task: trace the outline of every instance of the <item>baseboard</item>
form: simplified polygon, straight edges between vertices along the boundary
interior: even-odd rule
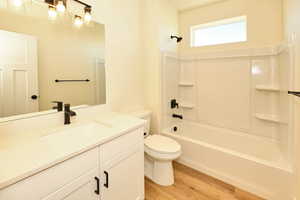
[[[227,175],[211,169],[205,166],[200,164],[184,158],[181,158],[176,161],[178,162],[194,169],[208,175],[232,185],[238,188],[246,191],[261,197],[268,200],[278,200],[274,195],[267,191],[262,189],[261,188],[256,186],[231,177]],[[284,199],[287,200],[297,200],[292,198],[287,198],[289,199]]]

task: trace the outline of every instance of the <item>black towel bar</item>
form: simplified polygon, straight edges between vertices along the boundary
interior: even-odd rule
[[[292,91],[288,91],[288,94],[294,95],[298,97],[300,97],[300,92]]]
[[[60,80],[56,79],[55,82],[90,82],[90,80],[89,79],[81,80]]]

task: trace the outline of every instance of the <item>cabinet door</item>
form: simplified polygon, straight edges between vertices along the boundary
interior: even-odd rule
[[[97,180],[98,170],[97,168],[81,176],[72,182],[55,192],[41,199],[44,200],[99,200],[100,198],[99,194],[96,193],[98,192],[100,186],[98,181]]]
[[[109,162],[106,162],[101,169],[101,178],[102,182],[101,195],[103,200],[140,200],[144,199],[144,169],[143,165],[144,159],[144,155],[143,144],[141,145],[137,145],[133,148],[116,157]]]

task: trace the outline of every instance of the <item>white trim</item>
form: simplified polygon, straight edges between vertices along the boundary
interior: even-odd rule
[[[4,96],[4,74],[3,76],[4,72],[4,67],[6,66],[0,66],[0,117],[2,117],[4,110],[4,100],[3,102]]]
[[[177,53],[166,51],[162,51],[162,58],[163,56],[162,61],[162,65],[164,61],[164,58],[168,57],[169,58],[179,59],[178,58],[179,55]]]
[[[190,82],[180,82],[177,84],[181,87],[193,87],[196,85],[194,83]]]
[[[255,89],[261,91],[276,92],[280,92],[280,88],[276,86],[262,85],[257,85],[256,84]]]
[[[263,114],[259,113],[255,113],[254,116],[256,119],[260,119],[261,120],[270,122],[275,123],[281,123],[280,120],[279,116],[275,115]]]
[[[217,26],[233,23],[238,22],[247,21],[247,16],[241,16],[237,17],[229,18],[226,19],[215,21],[207,23],[194,26],[191,27],[192,30],[203,28],[211,27],[213,26]]]
[[[95,67],[94,65],[95,69],[95,82],[94,80],[95,84],[95,104],[101,104],[100,101],[101,96],[99,90],[100,92],[101,81],[99,75],[99,68],[100,66],[98,65],[103,65],[104,69],[104,76],[106,76],[105,60],[104,59],[96,58],[95,63]],[[105,83],[106,85],[106,82]],[[106,99],[106,96],[105,97]]]
[[[180,103],[179,106],[180,107],[184,109],[192,109],[196,106],[194,104],[186,103]]]

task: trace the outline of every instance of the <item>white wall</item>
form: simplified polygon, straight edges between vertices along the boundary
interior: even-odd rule
[[[178,6],[176,7],[180,10],[185,10],[190,9],[201,6],[212,4],[218,2],[225,1],[227,0],[171,0]]]
[[[143,38],[144,46],[143,50],[144,54],[144,78],[146,98],[146,107],[153,111],[152,121],[151,128],[153,133],[158,133],[160,125],[161,119],[161,73],[161,55],[160,51],[177,52],[177,44],[175,41],[170,39],[171,34],[177,34],[178,30],[177,23],[178,25],[177,10],[175,6],[170,0],[145,0],[143,8],[144,15],[143,22]]]
[[[178,27],[177,10],[170,0],[97,0],[96,20],[106,24],[106,51],[107,81],[107,101],[114,110],[128,112],[145,107],[153,111],[153,119],[152,127],[154,132],[158,132],[160,111],[160,65],[161,61],[160,54],[161,49],[168,51],[176,51],[177,43],[169,39],[171,33],[177,33]]]
[[[295,69],[294,74],[294,88],[290,88],[300,92],[300,19],[300,0],[284,0],[284,11],[285,33],[285,39],[290,41],[295,44],[295,61],[294,65]],[[300,199],[300,158],[299,160],[300,149],[300,98],[295,97],[294,100],[295,107],[294,108],[294,122],[295,158],[295,166],[296,172],[294,188],[298,200]]]
[[[184,55],[189,54],[195,54],[208,51],[214,51],[234,49],[261,48],[262,47],[276,45],[282,41],[282,35],[283,31],[282,26],[282,0],[227,0],[216,3],[180,12],[179,17],[179,29],[184,39],[180,46],[180,53]],[[196,25],[233,17],[241,16],[243,15],[247,15],[248,25],[248,42],[235,43],[202,47],[190,47],[190,27]]]
[[[106,25],[106,48],[107,86],[107,103],[111,106],[113,110],[120,111],[125,111],[134,110],[144,106],[145,95],[144,86],[144,72],[142,58],[142,46],[141,23],[142,13],[141,0],[97,0],[97,9],[93,12],[97,12],[96,20]]]

